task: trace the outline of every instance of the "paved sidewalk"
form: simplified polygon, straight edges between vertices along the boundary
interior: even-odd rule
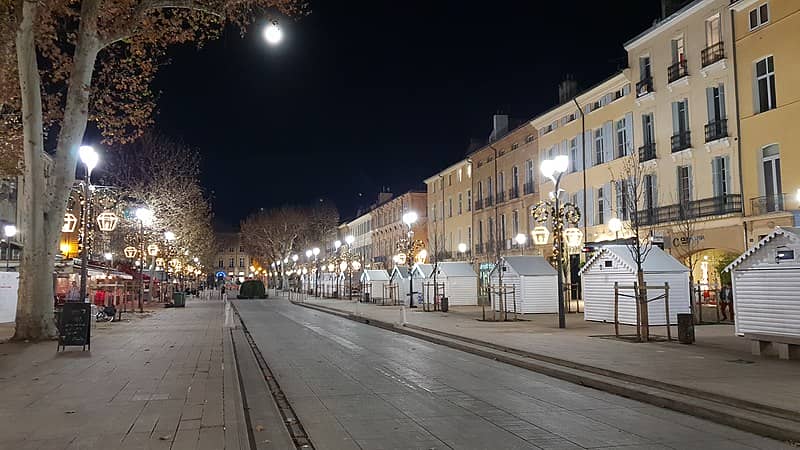
[[[800,413],[800,362],[778,360],[773,357],[758,357],[750,355],[745,341],[733,335],[733,328],[729,325],[709,325],[696,327],[697,344],[688,346],[676,343],[656,342],[644,344],[613,339],[613,325],[584,322],[581,315],[572,314],[567,317],[567,329],[558,329],[556,315],[529,315],[524,322],[482,322],[480,307],[459,307],[445,313],[406,308],[406,319],[408,324],[533,353],[702,391]],[[389,323],[400,323],[402,319],[401,307],[376,305],[309,297],[303,301]],[[664,334],[663,328],[653,328],[659,335]]]
[[[68,347],[66,352],[56,353],[56,341],[32,344],[4,343],[0,346],[0,448],[19,449],[208,449],[239,448],[242,443],[241,429],[231,397],[237,394],[234,370],[223,351],[223,302],[190,300],[185,308],[162,309],[118,323],[100,323],[93,331],[91,352],[81,352],[79,347]]]

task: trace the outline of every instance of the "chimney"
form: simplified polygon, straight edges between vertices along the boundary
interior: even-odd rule
[[[662,20],[668,17],[680,9],[689,1],[687,0],[661,0]]]
[[[558,86],[559,104],[563,104],[569,102],[576,96],[578,87],[577,83],[573,78],[571,74],[567,74],[565,79],[561,82],[560,82]]]
[[[508,115],[498,113],[493,116],[493,129],[489,139],[490,142],[493,142],[499,139],[507,133],[509,129],[509,119]]]

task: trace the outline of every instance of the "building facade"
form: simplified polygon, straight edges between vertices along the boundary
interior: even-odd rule
[[[412,228],[415,234],[414,238],[422,241],[428,250],[427,227],[427,193],[411,191],[374,206],[371,212],[373,232],[372,233],[372,267],[378,269],[392,269],[392,258],[397,252],[396,246],[399,240],[405,238],[409,228],[403,223],[402,218],[406,212],[413,211],[417,213],[418,219]]]
[[[354,237],[354,241],[352,245],[352,252],[357,253],[361,262],[364,264],[364,268],[370,268],[373,255],[372,236],[372,213],[366,213],[346,223],[348,233]]]
[[[253,263],[251,256],[245,251],[240,232],[216,232],[216,239],[218,247],[218,252],[214,259],[213,273],[225,272],[226,277],[235,278],[242,280],[247,277],[252,277],[250,267]]]
[[[800,168],[800,135],[797,130],[797,123],[800,116],[800,65],[800,2],[793,0],[738,0],[730,3],[730,12],[732,19],[736,60],[737,99],[741,134],[740,145],[745,218],[745,237],[748,246],[755,244],[759,239],[773,231],[775,226],[797,226],[800,207],[800,179],[791,176],[795,168]]]
[[[456,163],[425,180],[427,188],[428,222],[428,232],[431,256],[437,261],[471,258],[471,251],[473,239],[472,232],[472,166],[470,160],[465,159]],[[461,253],[460,249],[466,250]]]

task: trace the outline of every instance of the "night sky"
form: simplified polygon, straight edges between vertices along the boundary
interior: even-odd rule
[[[458,1],[312,1],[312,14],[297,20],[280,22],[286,36],[280,46],[268,47],[258,27],[243,38],[234,30],[200,50],[185,48],[173,51],[172,63],[159,74],[155,88],[162,91],[157,128],[199,149],[205,157],[203,183],[212,194],[217,221],[233,225],[253,210],[286,204],[309,203],[321,197],[333,199],[344,218],[353,215],[358,207],[368,205],[384,185],[397,194],[422,185],[422,180],[464,156],[471,138],[486,139],[490,131],[492,114],[499,111],[518,119],[529,119],[557,103],[557,83],[571,73],[583,89],[603,80],[626,65],[623,43],[651,25],[660,13],[660,0],[575,1],[547,2],[519,1],[470,2]]]

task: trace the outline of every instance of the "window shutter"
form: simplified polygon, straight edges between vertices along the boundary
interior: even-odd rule
[[[594,188],[590,187],[587,187],[586,195],[587,197],[587,204],[585,209],[587,220],[587,224],[592,227],[595,223],[595,212],[596,206],[595,201]]]
[[[581,171],[584,169],[583,164],[583,135],[579,133],[576,137],[577,143],[577,157],[575,162],[575,166],[577,171]]]
[[[584,192],[583,190],[579,190],[576,194],[577,198],[577,205],[581,213],[582,217],[582,222],[580,223],[583,223],[584,218],[587,218],[587,213],[585,209],[584,198]],[[587,222],[588,224],[588,218],[587,220],[586,224]]]
[[[692,167],[690,164],[688,167],[687,165],[688,176],[689,184],[688,182],[689,188],[689,196],[690,200],[694,200],[693,189],[693,182]]]
[[[731,179],[730,174],[731,173],[730,158],[729,156],[724,156],[723,159],[724,175],[726,190],[723,194],[730,194],[732,191]]]
[[[625,147],[625,155],[631,155],[633,152],[633,145],[634,141],[633,134],[633,116],[632,112],[628,112],[625,117],[626,140]]]
[[[652,193],[653,201],[653,207],[656,208],[659,206],[658,191],[658,179],[657,175],[653,174],[652,176],[651,174],[652,184],[652,189],[653,195]]]
[[[673,131],[673,135],[677,135],[679,131],[679,115],[678,102],[672,102],[672,113]]]
[[[613,136],[614,134],[612,121],[606,121],[603,126],[604,158],[604,162],[608,162],[614,159],[614,153]]]
[[[586,130],[584,137],[584,139],[586,150],[586,169],[590,168],[594,166],[594,160],[593,141],[592,130]]]
[[[611,209],[612,196],[611,183],[606,183],[603,188],[604,198],[604,210],[603,215],[606,225],[611,217]]]
[[[719,90],[720,115],[721,120],[722,119],[727,119],[726,110],[725,95],[724,84],[719,84],[718,88]]]
[[[562,141],[561,146],[561,150],[560,154],[569,156],[569,141],[566,139]]]
[[[721,158],[716,157],[711,160],[712,166],[712,177],[713,193],[714,197],[719,197],[721,193],[721,177],[720,164]]]

